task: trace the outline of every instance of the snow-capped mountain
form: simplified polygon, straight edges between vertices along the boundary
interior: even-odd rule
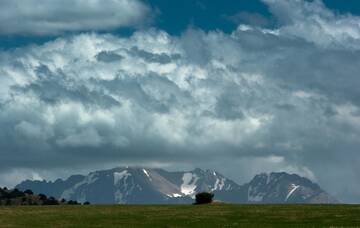
[[[54,182],[26,180],[15,187],[21,190],[31,189],[36,193],[42,193],[53,196],[60,199],[75,200],[82,202],[88,201],[94,204],[138,204],[191,203],[196,193],[206,191],[215,193],[215,198],[222,201],[238,203],[335,203],[336,201],[325,192],[316,184],[305,178],[285,173],[281,173],[261,174],[254,177],[249,183],[242,185],[238,184],[215,171],[198,169],[184,172],[170,172],[162,169],[132,168],[116,168],[107,170],[92,172],[85,176],[81,175],[75,175],[70,177],[66,180],[59,179]]]
[[[308,179],[301,177],[295,174],[288,174],[284,172],[279,173],[261,174],[254,177],[248,185],[248,202],[253,203],[323,203],[336,203],[337,201],[320,188],[318,185],[312,182]]]

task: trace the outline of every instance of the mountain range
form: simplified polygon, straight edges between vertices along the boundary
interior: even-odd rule
[[[322,204],[337,203],[338,201],[320,188],[318,184],[314,183],[308,179],[295,174],[290,174],[283,172],[264,173],[257,175],[249,182],[241,185],[224,176],[218,172],[211,170],[204,170],[197,168],[191,171],[182,171],[170,172],[163,169],[156,169],[133,167],[119,167],[112,169],[92,172],[87,175],[74,175],[65,180],[59,179],[55,181],[49,181],[27,180],[20,183],[15,187],[21,190],[31,189],[35,193],[42,193],[60,199],[72,200],[80,202],[84,202],[88,201],[94,204],[187,204],[192,203],[196,193],[203,192],[213,192],[215,196],[215,200],[233,203],[254,203],[258,204],[267,203],[275,203],[279,204],[286,203],[318,203]]]

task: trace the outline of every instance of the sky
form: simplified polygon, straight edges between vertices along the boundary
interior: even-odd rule
[[[343,202],[360,203],[360,139],[360,5],[359,1],[315,0],[186,0],[180,1],[158,0],[64,0],[60,1],[40,0],[0,0],[0,185],[13,186],[24,179],[52,179],[99,169],[129,165],[165,168],[171,170],[192,169],[196,167],[216,170],[240,183],[248,182],[255,174],[263,172],[284,171],[308,177]]]

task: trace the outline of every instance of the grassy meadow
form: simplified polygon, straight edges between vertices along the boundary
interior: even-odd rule
[[[242,205],[220,204],[214,204],[210,205],[170,205],[148,206],[123,205],[101,206],[96,205],[82,206],[24,206],[0,207],[0,227],[207,227],[322,227],[360,227],[360,205]]]

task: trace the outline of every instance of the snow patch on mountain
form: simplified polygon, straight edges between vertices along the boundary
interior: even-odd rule
[[[225,179],[223,178],[217,178],[215,182],[214,187],[210,190],[212,191],[219,190],[223,190],[223,189],[225,185]]]
[[[290,190],[285,199],[286,202],[290,197],[300,186],[300,185],[291,184],[290,186]]]
[[[265,193],[261,192],[257,192],[257,189],[252,187],[253,186],[249,186],[248,193],[248,201],[251,202],[260,202],[262,201],[264,196],[265,196]]]
[[[146,169],[142,169],[144,173],[149,179],[151,182],[152,180],[152,179],[149,174],[147,170]]]
[[[161,169],[141,168],[123,168],[119,167],[109,170],[93,172],[86,176],[79,175],[73,176],[64,181],[60,179],[55,182],[25,181],[16,187],[22,190],[33,189],[37,193],[42,193],[53,196],[60,199],[64,198],[83,202],[88,201],[95,204],[104,204],[119,203],[117,204],[159,203],[163,204],[170,203],[191,203],[191,198],[195,198],[195,194],[204,191],[214,191],[216,199],[226,202],[243,203],[336,203],[337,201],[320,188],[317,184],[313,183],[309,180],[293,174],[288,174],[283,172],[257,175],[248,183],[240,185],[212,170],[206,170],[196,169],[192,171],[169,172]]]
[[[71,197],[75,192],[78,187],[84,184],[84,181],[80,182],[76,184],[71,188],[64,190],[60,197],[60,198],[65,199],[70,199]]]
[[[173,194],[167,194],[168,197],[174,198],[183,197],[183,195],[175,193],[171,193]]]
[[[260,194],[259,195],[251,196],[248,197],[248,201],[251,202],[262,202],[264,196]]]
[[[267,173],[265,173],[266,177],[266,185],[268,185],[270,183],[271,179],[271,175]]]
[[[128,178],[132,176],[132,174],[127,171],[129,170],[125,170],[121,172],[115,172],[113,173],[114,179],[114,184],[116,187],[116,189],[114,193],[114,199],[117,204],[122,204],[126,203],[125,198],[127,195],[131,194],[131,192],[134,188],[134,183],[129,183]]]
[[[76,184],[72,187],[63,191],[60,198],[66,199],[70,199],[75,193],[80,186],[84,185],[88,185],[93,183],[97,181],[95,180],[99,180],[98,179],[97,173],[90,173],[89,175],[85,177],[83,181],[80,181],[80,182]],[[85,200],[81,199],[84,197],[80,197],[82,198],[77,199],[78,201],[82,202]]]
[[[125,202],[123,198],[124,198],[122,193],[121,190],[117,189],[114,194],[114,199],[117,204],[124,204]]]
[[[80,195],[80,197],[77,197],[77,201],[82,203],[86,202],[86,196],[85,192],[82,191]]]
[[[199,179],[198,176],[192,173],[184,173],[183,177],[182,178],[183,183],[181,184],[181,188],[180,188],[182,193],[186,195],[193,195],[197,186],[196,185],[197,180]]]
[[[118,185],[121,180],[123,180],[123,182],[126,186],[126,180],[130,175],[131,177],[131,174],[127,172],[129,171],[125,170],[121,172],[114,172],[114,185]]]

